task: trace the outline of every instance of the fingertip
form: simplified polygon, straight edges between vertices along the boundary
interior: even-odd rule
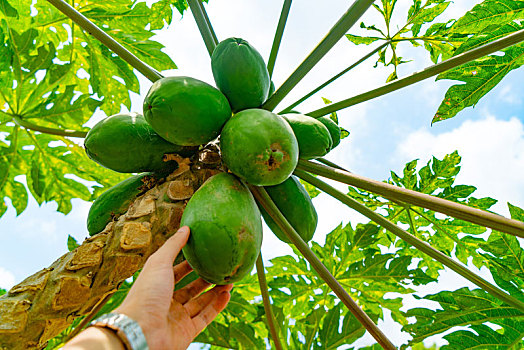
[[[219,292],[215,301],[214,307],[218,312],[222,311],[226,307],[230,300],[231,296],[230,292],[226,290]]]

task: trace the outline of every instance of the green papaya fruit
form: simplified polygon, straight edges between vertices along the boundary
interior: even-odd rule
[[[110,221],[126,212],[130,204],[140,195],[152,187],[159,179],[154,173],[143,173],[131,177],[110,188],[97,197],[90,208],[87,219],[87,228],[90,235],[94,235],[102,231]]]
[[[166,141],[157,134],[146,121],[142,115],[135,113],[123,113],[110,116],[97,123],[88,133],[84,142],[85,149],[88,157],[103,166],[118,172],[127,173],[173,171],[177,165],[175,161],[163,162],[164,154],[176,153],[184,157],[192,156],[198,149],[197,147],[179,146]]]
[[[318,216],[310,197],[305,188],[295,176],[291,176],[287,180],[280,184],[275,186],[266,186],[265,189],[275,204],[284,216],[305,242],[311,240],[315,232],[318,221]],[[265,210],[259,206],[260,210],[265,222],[275,235],[282,241],[288,243],[292,243]]]
[[[233,173],[249,183],[255,185],[269,186],[279,184],[289,177],[294,170],[298,162],[298,143],[289,124],[282,118],[271,112],[261,109],[248,109],[234,115],[225,125],[220,138],[220,145],[222,153],[222,160]]]
[[[293,130],[299,145],[299,157],[305,159],[317,158],[325,155],[330,151],[332,144],[331,136],[327,128],[319,121],[309,116],[295,113],[281,115],[289,124]]]
[[[263,104],[267,99],[270,87],[270,80],[268,71],[265,63],[260,53],[245,40],[238,38],[228,38],[218,44],[213,53],[211,59],[212,72],[217,86],[226,96],[234,113],[245,109],[256,108]]]
[[[341,130],[339,126],[329,117],[327,116],[317,118],[318,122],[319,120],[327,128],[330,134],[332,140],[332,144],[331,149],[335,148],[340,142],[341,134]]]
[[[231,117],[231,110],[227,99],[219,90],[204,82],[190,77],[178,76],[180,77],[168,77],[157,80],[151,87],[144,100],[143,107],[145,119],[160,136],[166,140],[175,144],[187,146],[194,146],[204,144],[216,138],[227,120]]]
[[[259,210],[255,201],[248,188],[233,175],[226,173],[220,173],[208,179],[195,193],[188,202],[181,220],[181,226],[189,226],[191,233],[188,241],[183,249],[183,253],[189,263],[199,276],[209,282],[216,284],[226,284],[238,281],[250,273],[259,254],[262,240],[262,224]]]

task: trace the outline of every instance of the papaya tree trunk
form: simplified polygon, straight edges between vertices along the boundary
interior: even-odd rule
[[[142,267],[148,257],[166,241],[179,227],[181,217],[187,201],[198,187],[208,178],[220,171],[218,152],[208,148],[201,152],[193,163],[188,159],[178,158],[179,168],[160,183],[156,184],[132,203],[125,214],[108,224],[103,231],[87,239],[76,249],[62,256],[52,264],[22,281],[0,298],[0,350],[40,349],[45,347],[48,340],[57,335],[77,318],[87,314],[107,295],[117,290],[120,284]]]

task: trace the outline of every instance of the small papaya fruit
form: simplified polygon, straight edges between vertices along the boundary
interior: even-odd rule
[[[227,99],[219,90],[204,82],[190,77],[178,76],[180,77],[167,77],[157,80],[151,87],[144,100],[143,107],[145,119],[162,138],[177,145],[190,146],[196,146],[209,142],[217,137],[225,123],[231,117],[231,110]]]
[[[277,207],[288,221],[306,243],[313,238],[318,222],[318,216],[310,197],[305,188],[295,176],[291,176],[281,184],[274,186],[268,186],[264,187],[267,192]],[[282,241],[288,243],[292,243],[285,234],[263,208],[259,206],[260,210],[265,222],[275,235]]]
[[[341,136],[341,130],[339,126],[329,117],[327,116],[317,118],[318,122],[319,120],[327,128],[330,134],[332,140],[332,144],[331,149],[335,148],[340,142]]]
[[[110,188],[97,197],[90,208],[87,219],[87,228],[90,236],[94,235],[102,231],[110,221],[126,212],[130,204],[141,194],[151,188],[160,178],[152,173],[143,173],[131,177]]]
[[[201,278],[215,284],[226,284],[238,281],[250,273],[259,254],[262,240],[262,224],[259,210],[255,201],[248,188],[233,175],[226,173],[219,173],[208,179],[195,193],[188,202],[181,220],[181,226],[189,226],[191,233],[188,241],[183,249],[183,253],[188,262]]]
[[[85,149],[88,157],[103,166],[118,172],[126,173],[147,172],[157,172],[174,170],[178,164],[173,161],[163,162],[164,154],[174,153],[187,157],[196,153],[198,147],[181,146],[170,143],[159,136],[146,121],[142,115],[135,113],[123,113],[110,116],[97,123],[88,133],[84,142]]]
[[[256,108],[263,104],[267,99],[270,87],[270,79],[266,64],[260,53],[245,40],[238,38],[228,38],[218,44],[213,53],[211,59],[211,66],[214,79],[218,88],[228,99],[234,113],[245,109]]]
[[[299,157],[305,159],[317,158],[325,155],[330,151],[332,144],[331,136],[327,128],[319,121],[309,116],[295,113],[281,115],[289,124],[293,130],[299,145]]]
[[[261,109],[248,109],[235,114],[226,124],[221,134],[220,143],[222,154],[222,160],[233,173],[249,183],[255,185],[269,186],[279,184],[289,177],[294,170],[298,162],[298,143],[289,124],[282,118],[271,112]]]

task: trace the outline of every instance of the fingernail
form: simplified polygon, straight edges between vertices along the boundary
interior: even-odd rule
[[[189,227],[187,226],[183,226],[181,227],[180,227],[176,233],[176,234],[181,233],[185,233],[189,231]]]

